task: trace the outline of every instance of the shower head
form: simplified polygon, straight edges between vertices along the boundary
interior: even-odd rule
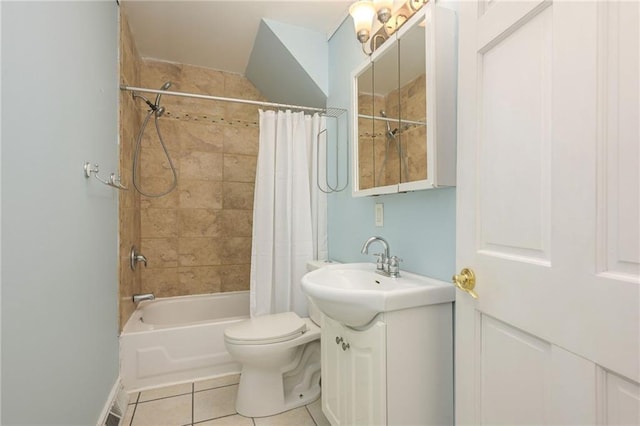
[[[168,90],[171,85],[172,85],[171,81],[166,81],[159,90],[163,90],[164,91]],[[158,94],[156,97],[155,104],[155,106],[158,110],[160,107],[159,105],[162,94]],[[156,111],[156,115],[160,115],[163,113],[158,114]],[[164,112],[164,108],[163,111],[161,112]]]

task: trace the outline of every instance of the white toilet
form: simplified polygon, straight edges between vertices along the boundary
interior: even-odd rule
[[[227,328],[224,333],[226,350],[242,365],[242,369],[236,402],[236,410],[239,414],[249,417],[260,417],[269,416],[311,403],[320,396],[320,312],[309,299],[309,308],[310,318],[300,318],[294,311],[257,317]],[[308,262],[307,270],[316,269],[320,265],[316,262]]]

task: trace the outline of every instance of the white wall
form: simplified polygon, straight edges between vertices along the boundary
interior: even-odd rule
[[[117,168],[117,105],[118,87],[117,42],[118,12],[115,0],[95,2],[3,2],[1,19],[2,65],[2,235],[2,307],[2,424],[45,424],[86,425],[95,424],[118,375],[117,306],[117,203],[115,190],[83,177],[83,161],[98,162],[106,175]]]

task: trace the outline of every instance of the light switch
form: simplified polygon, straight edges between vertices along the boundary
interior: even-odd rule
[[[375,206],[375,226],[378,227],[383,227],[384,225],[384,212],[383,203],[376,203]]]

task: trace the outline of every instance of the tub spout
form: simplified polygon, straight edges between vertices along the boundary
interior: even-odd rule
[[[137,304],[138,303],[142,301],[148,300],[149,301],[154,300],[155,298],[154,294],[150,293],[146,293],[148,294],[134,294],[132,298],[133,302]]]

